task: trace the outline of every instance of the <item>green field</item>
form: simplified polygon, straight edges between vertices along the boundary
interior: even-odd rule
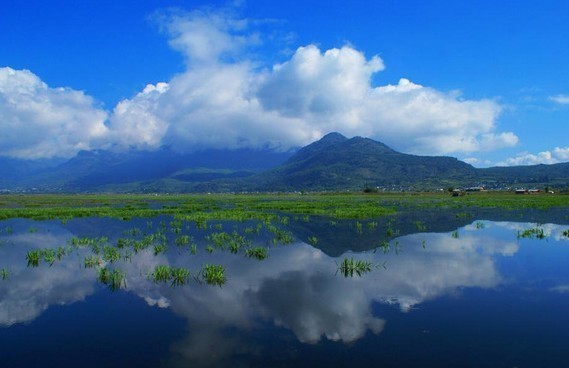
[[[492,208],[512,210],[529,208],[544,209],[569,207],[569,195],[518,195],[500,192],[471,193],[461,197],[452,197],[446,193],[330,194],[265,194],[251,195],[247,194],[181,195],[124,195],[120,194],[92,195],[6,195],[0,196],[0,220],[12,218],[25,218],[39,220],[55,219],[64,220],[81,217],[108,217],[125,219],[154,217],[160,215],[171,215],[186,220],[243,220],[254,219],[263,220],[276,214],[287,214],[301,216],[324,216],[337,219],[369,219],[392,214],[400,210],[416,210],[443,208],[448,209],[475,208]]]

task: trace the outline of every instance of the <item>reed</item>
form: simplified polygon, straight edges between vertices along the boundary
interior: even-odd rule
[[[201,274],[203,279],[207,284],[211,285],[222,286],[226,282],[225,271],[224,267],[222,265],[210,264],[206,264],[202,267]]]
[[[245,251],[245,255],[249,258],[254,258],[258,260],[263,260],[267,258],[268,256],[268,252],[267,248],[263,247],[253,247],[255,248],[250,248]]]

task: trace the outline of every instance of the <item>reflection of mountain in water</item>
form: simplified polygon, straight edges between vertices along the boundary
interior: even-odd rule
[[[330,219],[315,217],[311,217],[309,221],[298,220],[292,221],[289,227],[296,236],[306,243],[310,243],[309,237],[315,236],[318,240],[316,246],[331,257],[337,257],[348,251],[360,252],[374,249],[378,247],[384,242],[389,242],[401,236],[419,233],[441,233],[450,232],[479,220],[498,221],[511,221],[513,217],[523,222],[569,224],[568,213],[566,209],[554,209],[544,210],[528,209],[512,211],[508,211],[501,209],[473,209],[469,208],[464,210],[454,210],[444,209],[400,212],[395,215],[377,218],[372,221],[368,220],[361,220],[361,233],[358,229],[354,220],[339,220],[331,222]]]
[[[459,223],[472,223],[474,219],[502,216],[489,210],[469,217],[446,211],[434,211],[379,219],[377,229],[368,229],[363,221],[363,235],[358,235],[353,223],[341,222],[334,226],[313,216],[309,222],[292,222],[291,227],[300,238],[314,234],[319,237],[318,249],[303,243],[270,247],[268,260],[258,261],[225,252],[209,254],[202,249],[194,256],[171,247],[166,254],[153,255],[151,250],[133,255],[132,260],[116,265],[127,273],[126,291],[141,298],[152,308],[173,312],[187,322],[187,335],[174,344],[161,360],[165,366],[227,366],[250,365],[253,361],[265,366],[286,366],[298,360],[298,353],[320,344],[310,351],[318,361],[338,347],[322,341],[352,344],[384,333],[396,319],[406,319],[414,308],[471,289],[495,290],[497,286],[508,287],[502,280],[514,281],[521,273],[515,267],[510,271],[518,274],[506,274],[500,263],[505,259],[513,259],[520,250],[514,231],[522,224],[485,222],[483,229],[472,226],[460,228],[460,239],[453,238],[448,232],[456,229]],[[39,247],[63,245],[70,236],[94,234],[115,239],[133,227],[144,227],[146,219],[127,222],[105,219],[75,219],[64,225],[56,222],[10,221],[14,235],[1,234],[0,267],[8,267],[13,271],[10,280],[0,283],[1,322],[4,327],[14,323],[29,322],[28,329],[33,332],[36,327],[33,321],[49,307],[63,304],[69,313],[75,313],[86,296],[107,292],[96,286],[92,271],[81,267],[81,257],[69,257],[51,267],[44,265],[36,269],[26,267],[25,251]],[[226,267],[228,282],[221,288],[194,283],[176,288],[150,281],[147,274],[157,265],[169,265],[197,270],[203,263],[221,263]],[[377,252],[350,253],[345,256],[369,260],[375,264],[385,265],[362,277],[346,278],[336,273],[338,259],[328,254],[340,255],[359,244],[363,247],[379,242],[389,220],[393,229],[400,230],[401,254]],[[542,222],[537,210],[521,214],[531,222]],[[142,314],[128,314],[129,324],[135,319],[142,325],[149,323]],[[550,233],[561,234],[566,226],[544,225]],[[417,231],[416,221],[422,221],[428,232],[406,235]],[[434,311],[433,320],[445,318],[445,308]],[[144,333],[128,342],[134,347],[145,339]],[[105,319],[104,312],[92,307],[93,317]],[[41,350],[32,343],[29,347],[31,354]],[[129,346],[122,346],[124,354],[131,354]],[[22,305],[35,307],[30,314]],[[234,229],[230,223],[224,223],[225,230]],[[116,319],[117,329],[122,328],[121,320]],[[197,230],[192,227],[189,231],[196,236]],[[180,327],[164,325],[165,329]],[[247,224],[237,224],[237,230]],[[61,325],[61,329],[76,327]],[[168,322],[179,324],[179,319]],[[562,274],[555,281],[563,280]],[[35,232],[28,231],[33,225]]]

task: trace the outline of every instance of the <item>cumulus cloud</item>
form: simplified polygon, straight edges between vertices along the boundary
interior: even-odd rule
[[[562,105],[569,105],[569,95],[559,94],[560,95],[551,96],[550,95],[549,100]]]
[[[551,151],[545,151],[534,154],[528,152],[524,152],[515,157],[509,158],[496,164],[498,166],[512,166],[527,165],[548,164],[552,164],[565,162],[569,162],[569,147],[562,148],[557,147]]]
[[[153,149],[166,145],[181,151],[190,151],[203,148],[271,148],[282,150],[303,146],[332,131],[351,136],[359,135],[374,138],[405,152],[421,154],[443,154],[492,150],[517,144],[518,139],[514,133],[497,131],[495,123],[501,112],[501,106],[494,100],[465,100],[454,92],[446,93],[402,78],[395,84],[376,86],[372,85],[372,77],[386,68],[380,56],[368,56],[351,46],[321,50],[316,44],[298,47],[288,60],[268,66],[260,63],[253,52],[263,39],[253,22],[226,11],[196,11],[187,13],[170,11],[157,17],[162,30],[168,37],[171,46],[185,56],[186,70],[167,81],[148,86],[134,97],[120,101],[110,115],[94,107],[92,99],[80,92],[67,89],[50,89],[30,72],[18,72],[32,77],[34,88],[28,93],[2,91],[3,101],[13,98],[21,99],[17,106],[28,114],[24,117],[12,111],[6,102],[0,102],[0,112],[8,111],[8,119],[3,122],[14,135],[31,135],[23,139],[0,139],[1,154],[23,157],[69,156],[78,150],[99,147]],[[11,147],[12,141],[18,142],[16,147]],[[38,101],[32,105],[28,100]]]
[[[495,122],[501,111],[500,105],[492,100],[462,100],[454,93],[444,93],[402,78],[397,84],[374,87],[371,82],[373,75],[386,67],[379,56],[366,57],[364,53],[350,46],[321,51],[315,44],[299,47],[289,60],[261,69],[246,51],[261,41],[260,37],[249,29],[248,22],[223,13],[192,12],[188,14],[163,16],[160,21],[171,39],[170,44],[186,56],[187,70],[173,78],[164,92],[151,97],[143,93],[118,104],[129,111],[132,121],[125,118],[124,109],[116,112],[111,120],[113,128],[120,126],[127,130],[145,131],[142,141],[134,144],[150,145],[167,144],[178,148],[193,149],[203,146],[214,147],[268,147],[286,149],[306,144],[333,130],[350,136],[355,135],[370,136],[407,152],[432,154],[489,150],[515,145],[518,139],[512,132],[496,132]]]
[[[0,138],[0,155],[28,159],[51,157],[71,157],[80,150],[88,150],[97,147],[97,142],[103,138],[107,132],[105,124],[107,113],[96,107],[93,99],[82,92],[66,88],[50,88],[37,76],[28,70],[15,70],[8,67],[0,68],[0,127],[2,131]]]

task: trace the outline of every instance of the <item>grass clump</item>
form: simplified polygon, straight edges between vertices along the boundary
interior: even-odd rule
[[[267,248],[263,247],[253,247],[255,248],[250,248],[246,250],[245,255],[250,258],[254,258],[258,260],[263,260],[267,258],[268,256],[268,252]]]
[[[10,271],[6,268],[2,268],[1,270],[0,268],[0,277],[2,280],[6,280],[9,279],[10,275]]]
[[[211,285],[222,286],[226,282],[225,271],[224,267],[222,265],[210,264],[205,264],[202,269],[201,274],[203,279],[207,284]]]
[[[150,274],[150,278],[157,283],[163,283],[170,282],[172,286],[181,286],[187,284],[191,277],[191,273],[188,269],[180,267],[179,268],[173,267],[166,265],[159,265],[154,268],[154,271]]]
[[[523,238],[530,238],[545,239],[546,237],[544,230],[541,227],[537,226],[538,227],[528,229],[520,230],[517,231],[517,237],[518,239]]]
[[[372,271],[373,265],[371,261],[363,260],[354,260],[352,256],[349,258],[345,257],[340,264],[338,268],[341,274],[345,277],[352,277],[356,275],[360,277],[364,274]]]
[[[103,262],[100,256],[95,255],[91,255],[84,258],[84,267],[87,268],[93,268],[100,267],[103,263]]]
[[[98,281],[108,286],[111,291],[113,292],[126,287],[126,273],[122,271],[116,269],[110,270],[106,267],[102,267],[104,268],[99,269],[97,277]]]

